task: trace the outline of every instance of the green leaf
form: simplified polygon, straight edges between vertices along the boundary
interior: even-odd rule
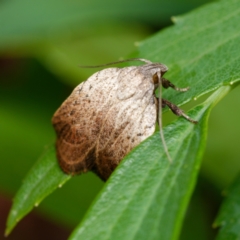
[[[6,227],[5,235],[9,234],[18,221],[31,211],[34,206],[37,207],[42,200],[51,193],[57,188],[60,187],[67,181],[72,177],[65,174],[61,171],[59,167],[56,159],[56,155],[54,146],[50,146],[44,154],[34,166],[24,180],[21,187],[17,193],[14,199],[13,205],[10,212],[7,222],[7,229]]]
[[[216,220],[214,224],[215,227],[219,226],[221,227],[218,235],[216,239],[219,240],[236,240],[240,239],[240,186],[240,176],[238,176],[238,177],[232,185],[227,191],[226,193],[226,197],[223,203],[222,204],[220,211]]]
[[[175,84],[180,87],[190,86],[190,90],[184,94],[169,90],[164,92],[164,97],[170,100],[176,104],[182,104],[217,89],[221,86],[236,82],[240,80],[240,76],[239,72],[240,66],[240,31],[236,31],[240,28],[240,0],[231,0],[229,1],[219,1],[215,3],[208,4],[185,15],[174,17],[174,26],[167,28],[139,44],[139,56],[158,62],[162,62],[168,66],[169,70],[165,77],[171,80]]]
[[[230,87],[226,86],[221,88],[216,92],[204,103],[198,106],[193,110],[189,112],[191,117],[200,121],[197,125],[192,124],[181,118],[164,128],[165,139],[171,155],[173,158],[173,163],[169,164],[161,144],[158,132],[149,138],[131,152],[121,163],[101,192],[96,203],[92,206],[82,223],[78,226],[70,238],[71,240],[80,239],[104,239],[126,239],[130,240],[137,239],[177,239],[188,202],[195,184],[206,142],[207,122],[210,110],[220,99],[230,91]]]

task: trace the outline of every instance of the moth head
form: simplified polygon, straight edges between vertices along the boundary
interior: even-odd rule
[[[159,63],[152,63],[151,66],[151,70],[150,68],[151,72],[153,81],[155,88],[156,89],[159,85],[159,84],[161,81],[162,76],[168,71],[168,67],[166,65]]]

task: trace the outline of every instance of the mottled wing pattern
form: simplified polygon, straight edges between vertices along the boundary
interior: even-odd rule
[[[125,155],[134,147],[154,132],[156,119],[156,106],[154,94],[154,85],[151,78],[147,77],[141,73],[141,68],[137,67],[121,68],[111,68],[105,69],[94,74],[86,81],[77,86],[69,97],[54,114],[52,121],[57,134],[57,141],[56,146],[59,163],[64,172],[71,174],[81,173],[90,170],[94,171],[104,180],[106,180]]]
[[[57,157],[60,165],[64,172],[71,174],[75,174],[85,172],[89,170],[93,167],[96,157],[95,149],[101,125],[103,111],[99,112],[100,106],[102,109],[106,102],[111,105],[111,93],[116,86],[115,76],[117,75],[117,69],[107,69],[96,73],[90,77],[87,81],[82,83],[75,88],[70,96],[69,96],[55,113],[52,119],[53,125],[57,134],[57,143],[56,141]],[[103,88],[102,84],[108,86]]]
[[[101,168],[97,167],[96,172],[101,176],[105,176],[106,180],[122,159],[130,150],[152,134],[155,130],[156,116],[156,104],[154,94],[154,85],[151,77],[147,79],[141,72],[138,67],[128,67],[119,70],[119,73],[117,79],[117,90],[115,94],[115,104],[110,108],[108,108],[108,112],[101,126],[102,127],[99,140],[97,144],[97,153],[96,166],[101,166]]]

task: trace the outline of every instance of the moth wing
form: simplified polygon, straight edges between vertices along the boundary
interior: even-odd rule
[[[118,90],[117,95],[118,99],[122,100],[130,98],[132,98],[132,100],[142,99],[143,98],[148,101],[149,97],[151,98],[153,96],[154,92],[154,86],[153,77],[151,73],[147,70],[145,69],[145,65],[141,66],[134,66],[123,68],[119,71],[118,80]],[[145,97],[143,97],[147,94],[149,96]]]
[[[96,168],[95,171],[102,179],[107,179],[112,172],[126,154],[141,142],[151,135],[152,135],[155,130],[156,117],[157,115],[156,99],[154,95],[154,86],[152,78],[147,77],[139,71],[138,67],[128,67],[120,70],[118,76],[116,98],[114,105],[109,109],[105,116],[97,145],[97,159],[96,157],[97,166],[101,166],[101,168]]]
[[[57,111],[54,115],[52,121],[57,134],[57,155],[61,167],[66,173],[75,174],[92,170],[98,174],[103,180],[106,180],[125,155],[134,147],[153,133],[155,129],[156,115],[156,100],[154,96],[154,86],[151,78],[147,77],[134,67],[120,69],[116,68],[111,68],[100,71],[91,76],[87,81],[79,85]]]
[[[95,148],[97,140],[98,139],[104,115],[108,108],[113,104],[116,92],[116,77],[118,70],[117,68],[109,68],[96,73],[90,77],[87,81],[82,83],[75,88],[70,96],[65,101],[56,112],[52,118],[52,122],[56,132],[57,136],[56,149],[57,147],[57,157],[60,165],[64,172],[71,174],[74,174],[88,171],[93,167],[96,159],[96,153]]]

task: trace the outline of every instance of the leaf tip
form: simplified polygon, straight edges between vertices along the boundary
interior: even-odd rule
[[[8,237],[9,233],[10,235],[10,232],[12,231],[7,228],[4,233],[4,237]]]
[[[13,222],[12,224],[8,224],[8,222],[4,233],[4,237],[8,237],[11,232],[16,224],[18,222]]]
[[[20,220],[20,219],[15,218],[15,220],[12,220],[11,217],[13,216],[9,215],[7,222],[6,227],[4,234],[5,237],[8,237],[9,235]],[[15,216],[17,214],[16,212]],[[13,212],[12,215],[14,214]]]

